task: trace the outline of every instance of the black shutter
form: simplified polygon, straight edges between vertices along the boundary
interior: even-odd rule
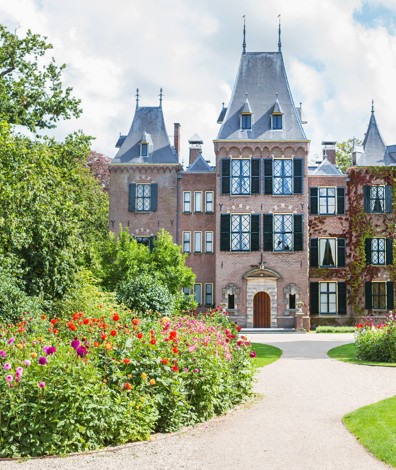
[[[317,282],[311,282],[310,285],[310,314],[313,315],[319,314],[319,283]]]
[[[251,217],[251,251],[259,251],[260,249],[260,215],[256,214],[252,214]]]
[[[294,217],[294,251],[303,251],[303,215],[299,215],[295,214]]]
[[[346,315],[347,311],[346,292],[346,283],[344,282],[338,282],[338,314],[342,315]]]
[[[273,251],[273,215],[271,214],[264,214],[263,217],[263,227],[264,227],[263,231],[264,237],[263,250],[266,251]]]
[[[224,194],[230,194],[230,183],[231,177],[230,179],[231,162],[229,158],[225,158],[221,159],[221,193]]]
[[[272,159],[264,159],[264,194],[273,194],[273,189],[272,170]]]
[[[136,192],[136,184],[132,183],[133,184],[129,184],[129,205],[128,210],[131,212],[135,212],[136,210],[135,206]]]
[[[251,194],[260,194],[260,159],[254,157],[251,161]]]
[[[314,187],[310,188],[310,214],[315,215],[319,214],[318,213],[318,188]]]
[[[372,262],[372,239],[370,238],[366,238],[365,243],[365,248],[366,262],[367,264],[371,264]]]
[[[393,310],[394,306],[394,283],[392,282],[387,282],[387,309],[389,310]]]
[[[346,239],[342,238],[338,238],[337,241],[337,254],[338,262],[337,267],[345,267],[346,263]]]
[[[345,214],[345,188],[341,187],[338,187],[337,190],[337,214],[341,215],[344,214]]]
[[[372,308],[372,282],[365,282],[365,308],[369,310],[373,309]]]
[[[301,158],[294,158],[293,164],[294,176],[294,194],[302,194],[303,192],[303,159]]]
[[[318,267],[318,239],[316,238],[311,238],[310,241],[310,267]]]
[[[364,199],[364,210],[366,213],[370,213],[370,193],[371,187],[369,186],[365,186],[363,187]]]
[[[392,187],[388,185],[386,186],[385,187],[385,212],[390,213],[392,212]]]
[[[150,210],[154,212],[157,211],[158,205],[158,184],[154,183],[156,184],[151,184],[151,203]]]
[[[386,241],[386,264],[388,265],[392,265],[393,263],[393,241],[391,238],[387,238]]]
[[[230,251],[230,231],[231,215],[229,214],[221,214],[220,229],[220,250],[223,251]]]

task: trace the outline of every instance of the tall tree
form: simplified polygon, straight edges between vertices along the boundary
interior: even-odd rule
[[[0,24],[0,118],[12,124],[17,124],[25,126],[32,131],[38,129],[51,128],[55,127],[55,123],[61,119],[67,119],[73,116],[77,117],[81,114],[80,101],[72,96],[72,88],[62,86],[62,75],[65,65],[56,65],[54,58],[50,59],[44,57],[48,50],[52,49],[52,45],[46,41],[45,37],[33,33],[29,30],[24,38],[19,38],[18,34],[8,31],[4,26]]]
[[[362,146],[362,141],[356,138],[350,138],[345,141],[338,142],[336,145],[336,161],[337,165],[341,171],[345,173],[348,168],[352,166],[352,153],[354,146]]]

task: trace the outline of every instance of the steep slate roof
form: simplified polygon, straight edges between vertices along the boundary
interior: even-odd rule
[[[187,172],[210,172],[215,171],[215,167],[210,166],[206,161],[203,156],[202,154],[199,154],[195,160],[186,171]]]
[[[242,54],[235,84],[230,103],[217,137],[218,140],[244,140],[248,139],[269,140],[307,140],[291,94],[281,52],[248,52]],[[240,114],[244,106],[246,98],[246,93],[248,93],[250,107],[253,114],[252,130],[240,130]],[[271,130],[271,114],[273,110],[276,96],[278,92],[279,107],[283,112],[283,118],[284,130]]]
[[[317,175],[330,176],[344,176],[344,175],[337,167],[337,166],[332,163],[325,157],[318,167],[311,172],[309,173],[312,175],[319,176]]]
[[[137,107],[130,130],[111,163],[131,163],[178,164],[178,157],[175,151],[171,146],[170,141],[165,126],[162,107]],[[140,156],[140,143],[144,136],[149,143],[148,149],[149,153],[148,157],[144,158]]]
[[[388,151],[380,132],[377,124],[374,112],[374,108],[372,108],[368,129],[365,135],[363,143],[363,153],[357,163],[360,166],[381,166],[386,165],[388,161],[393,160],[388,154]]]

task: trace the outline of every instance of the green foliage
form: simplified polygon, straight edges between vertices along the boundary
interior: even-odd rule
[[[344,416],[343,421],[348,430],[353,433],[362,445],[372,454],[378,459],[396,468],[396,442],[395,438],[396,432],[396,396],[371,405],[363,407],[355,411]]]
[[[396,363],[396,314],[391,314],[383,324],[376,325],[370,320],[357,325],[357,335],[355,341],[356,353],[356,357],[361,360],[370,361]]]
[[[319,326],[315,329],[316,333],[353,333],[355,332],[355,328],[351,326]]]
[[[396,363],[390,363],[373,361],[361,360],[356,357],[356,348],[354,343],[349,343],[351,344],[347,344],[333,348],[327,352],[329,357],[345,362],[363,365],[377,366],[396,367]]]
[[[263,367],[270,364],[274,362],[280,358],[282,354],[282,350],[278,348],[273,346],[260,343],[252,343],[252,348],[256,355],[253,360],[253,365],[257,368]]]
[[[77,117],[81,114],[80,101],[71,96],[71,87],[63,89],[61,78],[66,65],[57,66],[53,57],[45,63],[43,59],[48,50],[52,49],[52,45],[46,41],[45,37],[33,33],[29,30],[24,38],[19,38],[17,34],[8,31],[5,26],[0,25],[0,118],[11,124],[20,124],[33,131],[37,128],[55,128],[55,123],[61,119],[67,119],[71,117]]]
[[[162,284],[160,280],[156,277],[148,274],[141,274],[127,280],[118,284],[117,289],[117,299],[119,303],[122,303],[129,308],[134,310],[143,312],[144,314],[159,313],[165,315],[172,315],[175,311],[175,301],[174,296],[170,293],[168,288]]]
[[[336,147],[336,163],[340,170],[345,173],[348,168],[352,166],[352,152],[354,145],[360,146],[363,143],[359,139],[353,138],[341,142],[337,142]]]

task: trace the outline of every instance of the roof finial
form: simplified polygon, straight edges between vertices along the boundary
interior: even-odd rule
[[[278,32],[278,52],[281,52],[281,14],[279,14],[278,17],[279,21]]]
[[[139,107],[139,90],[137,87],[136,92],[136,109],[140,108]]]
[[[245,19],[245,15],[243,15],[243,24],[244,22],[243,29],[243,54],[246,54],[246,28]]]
[[[372,105],[371,112],[373,115],[375,111],[374,108],[374,101],[372,98]]]
[[[159,101],[159,106],[162,110],[162,104],[163,94],[163,90],[164,89],[160,88]]]

